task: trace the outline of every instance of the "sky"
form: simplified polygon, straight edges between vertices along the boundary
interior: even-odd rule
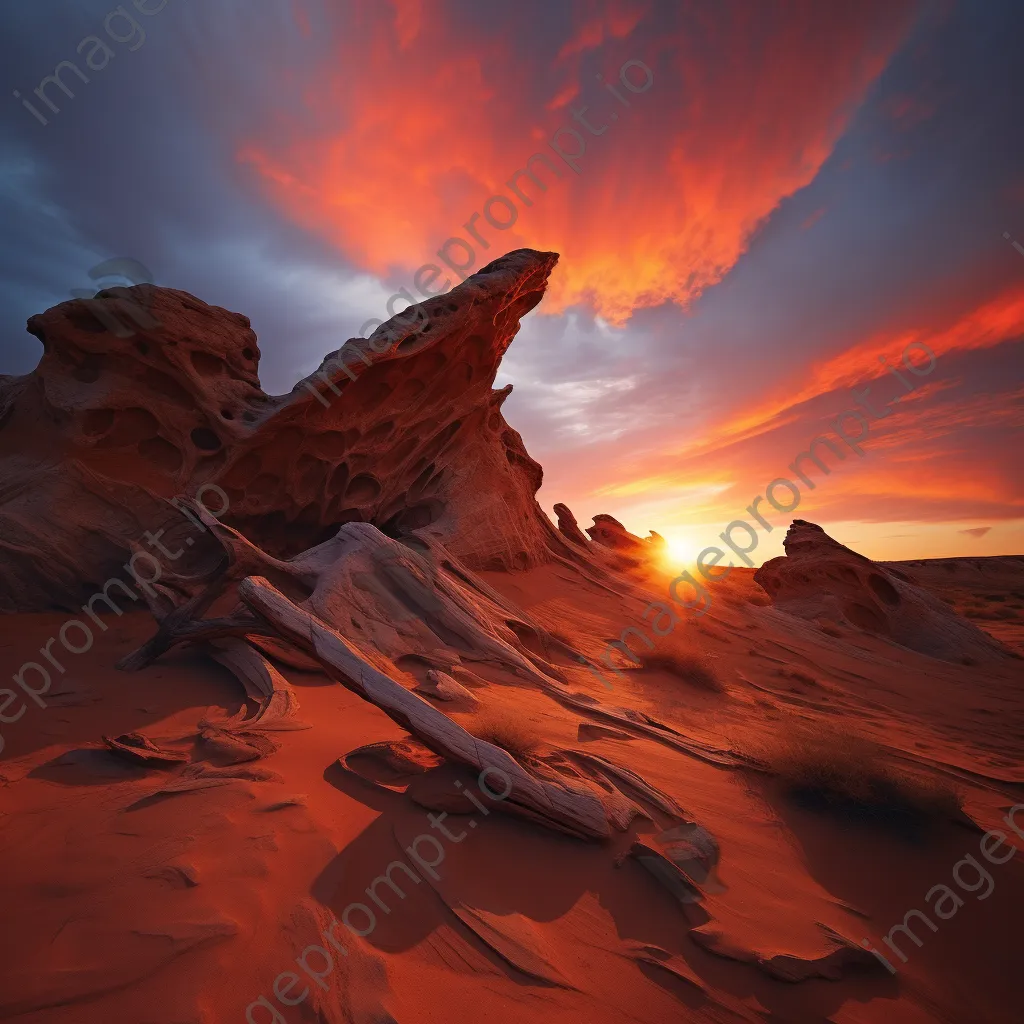
[[[416,270],[434,263],[431,291],[520,246],[561,253],[546,299],[524,321],[495,382],[515,386],[503,410],[545,472],[540,504],[567,503],[582,523],[608,512],[636,533],[661,532],[678,558],[692,559],[759,498],[770,526],[753,560],[779,555],[786,525],[795,515],[819,523],[840,541],[878,559],[1024,553],[1024,64],[1024,6],[1014,0],[839,0],[833,3],[756,0],[518,0],[133,0],[38,0],[6,10],[0,52],[8,99],[0,105],[0,373],[27,374],[42,355],[24,320],[90,285],[89,268],[118,255],[141,261],[156,281],[249,316],[260,340],[263,388],[281,394],[384,308],[398,288],[418,292]],[[835,437],[836,424],[854,439],[829,452],[789,513],[765,504],[768,488],[818,436]],[[64,60],[77,64],[61,73],[73,99],[51,82],[41,100],[33,90]],[[781,483],[771,490],[784,509],[793,499]]]

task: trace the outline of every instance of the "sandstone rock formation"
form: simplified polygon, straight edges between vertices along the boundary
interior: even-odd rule
[[[652,530],[647,538],[641,538],[629,533],[619,521],[607,514],[598,514],[593,518],[594,525],[585,531],[593,541],[592,552],[600,558],[601,553],[613,554],[613,558],[601,558],[602,563],[621,568],[640,565],[664,555],[667,549],[665,539]],[[575,518],[563,528],[561,512],[559,518],[559,529],[569,537],[575,524]],[[571,517],[571,512],[563,505],[556,507],[556,513],[560,507]]]
[[[557,517],[557,527],[561,533],[574,543],[582,547],[586,548],[589,542],[579,527],[576,518],[568,507],[562,503],[557,503],[552,507]]]
[[[620,522],[610,515],[604,514],[598,514],[593,518],[594,525],[585,530],[594,542],[627,554],[641,554],[644,549],[644,541],[640,538],[630,534]]]
[[[557,554],[578,559],[579,554],[554,528],[534,499],[543,475],[500,410],[512,387],[491,388],[499,363],[523,316],[539,302],[558,255],[519,249],[493,262],[448,293],[411,308],[379,327],[369,339],[351,339],[285,396],[269,396],[259,386],[259,347],[247,317],[211,306],[182,291],[145,285],[101,292],[95,300],[65,302],[29,320],[28,329],[44,346],[39,367],[25,377],[0,377],[0,611],[60,607],[73,610],[122,568],[133,542],[181,520],[166,499],[199,492],[208,507],[230,522],[271,553],[288,556],[326,539],[344,522],[370,522],[392,537],[424,530],[476,568],[526,568]],[[123,337],[106,329],[91,308],[100,303],[135,331]]]
[[[847,624],[919,652],[948,661],[957,662],[1007,656],[1000,643],[953,611],[948,605],[892,567],[883,566],[836,542],[815,524],[799,519],[792,522],[783,544],[787,555],[768,560],[753,576],[779,609],[809,620],[823,619]]]

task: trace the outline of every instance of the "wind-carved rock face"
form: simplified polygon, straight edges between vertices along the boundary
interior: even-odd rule
[[[0,610],[78,606],[79,600],[117,572],[133,544],[179,517],[166,499],[213,484],[228,498],[224,518],[269,552],[286,557],[324,540],[346,522],[371,522],[392,537],[427,531],[474,568],[527,568],[568,547],[535,502],[543,473],[500,411],[512,387],[491,388],[502,356],[517,331],[521,317],[539,302],[558,255],[518,249],[487,266],[450,292],[413,307],[381,326],[369,339],[352,339],[286,396],[265,395],[258,378],[259,348],[247,317],[202,302],[185,292],[146,285],[100,292],[95,299],[68,301],[30,319],[27,328],[43,343],[44,354],[35,372],[0,383]],[[96,314],[97,302],[134,332],[125,338],[109,331]]]
[[[185,292],[143,285],[100,292],[94,299],[65,302],[28,320],[28,331],[41,340],[45,353],[31,377],[49,429],[70,449],[68,453],[104,476],[129,483],[165,480],[173,495],[213,458],[240,440],[259,419],[269,399],[261,390],[258,376],[259,348],[248,318],[198,301]],[[130,336],[117,335],[104,322],[134,325]]]
[[[779,609],[806,619],[829,619],[893,641],[909,649],[951,662],[998,657],[1005,653],[1001,645],[928,591],[911,582],[902,572],[882,565],[838,543],[815,524],[797,519],[791,524],[784,541],[786,556],[768,560],[753,576]]]

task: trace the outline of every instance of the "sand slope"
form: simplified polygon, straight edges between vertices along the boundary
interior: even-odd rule
[[[538,758],[577,750],[610,758],[672,798],[719,846],[717,861],[700,882],[703,899],[687,907],[628,852],[635,837],[656,838],[670,820],[655,807],[607,844],[587,844],[496,813],[450,814],[444,860],[402,900],[384,888],[393,908],[364,940],[341,928],[349,954],[299,1006],[285,1008],[273,995],[273,982],[328,925],[421,833],[431,833],[426,810],[401,793],[402,771],[391,771],[389,790],[337,765],[337,757],[373,741],[400,741],[403,731],[375,709],[318,673],[287,670],[312,729],[279,735],[280,750],[255,765],[269,776],[156,797],[169,772],[127,764],[102,747],[100,735],[139,730],[163,746],[193,752],[200,719],[237,710],[243,695],[230,675],[199,654],[178,652],[137,674],[112,672],[111,665],[150,633],[152,622],[139,612],[121,619],[60,681],[66,696],[10,725],[0,806],[3,816],[2,897],[9,922],[0,953],[2,1016],[28,1022],[133,1020],[141,1023],[245,1020],[246,1006],[265,995],[288,1020],[378,1020],[381,1006],[396,1020],[543,1020],[1009,1021],[1016,1019],[1015,938],[1024,889],[1020,858],[991,869],[996,888],[984,902],[964,892],[964,907],[916,946],[897,975],[853,962],[834,970],[834,934],[875,943],[935,884],[950,883],[954,863],[978,847],[979,834],[949,821],[918,841],[799,806],[763,771],[721,766],[567,708],[522,680],[477,664],[474,694],[536,739]],[[763,738],[803,720],[858,731],[884,745],[899,762],[962,785],[967,813],[983,828],[996,827],[1021,782],[1022,673],[1016,660],[984,669],[945,663],[855,630],[837,636],[765,605],[748,572],[720,583],[710,614],[681,624],[665,645],[710,656],[725,692],[701,690],[663,668],[623,668],[610,692],[585,668],[566,668],[573,686],[605,708],[661,721],[693,748],[756,752]],[[549,628],[594,651],[640,617],[643,601],[617,598],[565,568],[548,566],[517,574],[490,573],[487,581]],[[1,619],[6,653],[44,641],[64,620],[37,613]],[[453,719],[470,724],[480,710],[450,707]],[[669,579],[653,574],[646,582],[654,596]]]

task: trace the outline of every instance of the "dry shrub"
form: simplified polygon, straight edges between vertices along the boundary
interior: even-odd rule
[[[669,650],[663,651],[641,652],[637,655],[643,669],[662,669],[675,675],[699,689],[717,693],[725,692],[725,687],[719,679],[709,659],[702,657]]]
[[[526,763],[540,746],[541,741],[531,729],[528,722],[523,719],[504,712],[491,712],[470,725],[468,729],[475,737],[500,747],[505,750],[521,763]]]
[[[845,818],[872,821],[912,832],[920,831],[935,821],[962,817],[962,795],[944,781],[920,777],[895,766],[882,748],[859,736],[818,723],[813,725],[791,721],[780,723],[779,731],[757,754],[780,780],[788,794],[805,806],[838,814]]]

